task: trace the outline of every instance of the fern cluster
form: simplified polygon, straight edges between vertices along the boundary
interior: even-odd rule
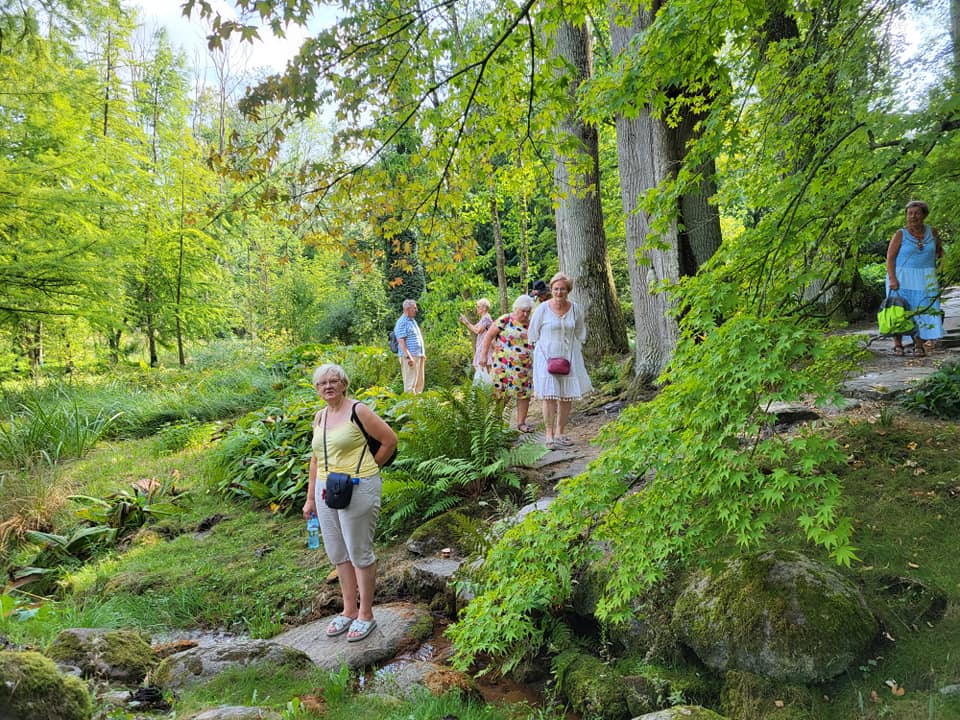
[[[382,534],[391,535],[408,525],[413,519],[424,520],[456,507],[466,498],[478,499],[488,490],[521,490],[521,479],[515,468],[532,464],[546,452],[540,444],[526,443],[514,446],[516,432],[509,429],[504,417],[504,407],[493,399],[487,387],[466,385],[446,393],[432,392],[402,401],[404,426],[400,433],[401,447],[399,458],[394,466],[384,473]]]

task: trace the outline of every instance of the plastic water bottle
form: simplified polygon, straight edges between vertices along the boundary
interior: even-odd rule
[[[318,549],[320,546],[320,531],[318,518],[315,513],[311,513],[310,517],[307,521],[307,544],[309,549]]]

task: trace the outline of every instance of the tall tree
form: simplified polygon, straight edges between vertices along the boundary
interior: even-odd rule
[[[593,66],[592,37],[585,20],[578,25],[566,20],[559,23],[552,39],[552,53],[560,66],[561,84],[567,91],[567,111],[560,121],[557,130],[558,140],[554,147],[554,181],[557,200],[556,221],[559,268],[574,279],[574,296],[583,310],[589,331],[585,347],[587,357],[595,361],[607,354],[624,353],[628,348],[623,315],[615,295],[612,271],[607,253],[607,245],[600,198],[598,130],[578,117],[576,99],[580,86],[591,78]]]

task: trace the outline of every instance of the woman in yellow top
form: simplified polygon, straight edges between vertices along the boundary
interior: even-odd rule
[[[314,512],[318,517],[325,550],[331,563],[335,564],[343,600],[343,612],[331,621],[326,632],[328,638],[346,633],[349,642],[365,639],[376,626],[372,610],[376,578],[376,560],[373,549],[374,534],[381,503],[382,484],[378,469],[392,457],[398,441],[395,432],[367,406],[348,397],[349,378],[340,365],[324,364],[314,371],[313,384],[326,407],[316,413],[313,424],[312,454],[309,471],[309,485],[302,515],[308,519]],[[324,500],[327,473],[346,473],[355,479],[350,504],[344,509],[330,509]],[[370,451],[363,430],[381,445],[374,456]]]

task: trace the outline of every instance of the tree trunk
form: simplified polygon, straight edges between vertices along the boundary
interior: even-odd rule
[[[628,349],[625,322],[615,294],[612,272],[606,249],[606,239],[599,192],[600,181],[598,139],[596,129],[581,122],[572,110],[557,129],[562,141],[571,139],[573,148],[569,155],[560,150],[555,152],[554,182],[558,200],[556,215],[557,245],[560,271],[570,276],[575,283],[572,298],[578,303],[585,315],[588,332],[584,350],[588,360],[596,361],[608,354],[623,353]],[[589,29],[564,23],[558,27],[554,40],[554,54],[561,57],[574,68],[576,74],[568,86],[571,108],[575,107],[575,97],[578,87],[592,74],[592,49]]]
[[[684,193],[679,200],[675,220],[664,234],[655,239],[664,247],[646,249],[638,255],[651,231],[650,217],[638,210],[639,200],[665,180],[676,176],[688,153],[688,144],[697,137],[696,125],[700,117],[687,111],[673,129],[651,115],[648,107],[642,107],[635,118],[619,115],[616,121],[623,210],[626,217],[626,240],[636,332],[635,372],[639,379],[649,381],[654,379],[662,372],[674,351],[678,336],[678,328],[673,306],[665,292],[655,293],[656,286],[664,282],[676,282],[681,276],[694,274],[719,248],[722,238],[718,209],[708,201],[716,191],[713,160],[707,160],[698,170],[703,179],[697,187]],[[611,6],[611,49],[615,56],[629,51],[630,42],[651,24],[662,3],[655,1],[650,9],[638,11],[629,27],[617,25],[614,18],[629,16],[626,7]]]
[[[510,301],[508,295],[507,281],[505,268],[506,262],[504,249],[502,232],[496,196],[494,192],[491,198],[491,218],[495,244],[496,266],[498,284],[500,309],[501,313],[506,313],[510,308]]]
[[[696,189],[685,193],[681,196],[678,209],[681,225],[678,229],[680,276],[693,275],[719,249],[722,238],[718,208],[708,201],[716,192],[714,160],[709,159],[698,170],[702,179]],[[698,136],[695,125],[702,117],[685,112],[676,128],[670,131],[670,148],[671,174],[676,176],[687,153],[687,144]]]
[[[950,31],[953,54],[953,77],[956,82],[960,82],[960,0],[951,0],[950,7]]]
[[[181,162],[181,176],[180,180],[181,188],[179,223],[179,235],[178,239],[179,247],[176,282],[175,315],[175,324],[179,366],[185,368],[185,356],[183,343],[182,322],[182,295],[184,256],[184,234],[185,194],[184,186],[185,180],[183,176],[184,170],[183,164]]]
[[[521,277],[524,289],[528,290],[531,288],[532,280],[529,276],[529,246],[527,236],[527,229],[528,211],[526,193],[525,190],[521,196],[519,219],[518,225],[519,237],[520,279]]]
[[[38,375],[44,362],[43,345],[43,324],[41,320],[24,320],[20,322],[19,334],[19,343],[22,353],[27,356],[31,371],[34,376]]]
[[[670,153],[672,145],[670,131],[664,123],[652,117],[647,108],[642,108],[635,119],[618,115],[616,119],[617,143],[629,273],[636,331],[635,373],[641,380],[652,381],[660,374],[673,354],[678,335],[677,322],[667,294],[653,292],[662,281],[676,282],[680,276],[679,239],[675,222],[666,235],[659,237],[662,247],[644,249],[650,229],[650,217],[638,209],[639,199],[669,176],[671,169]],[[615,24],[620,8],[611,5],[611,49],[614,55],[628,51],[631,39],[650,24],[658,6],[657,2],[650,11],[640,10],[629,28]]]
[[[106,332],[107,336],[108,345],[110,352],[111,365],[116,365],[119,363],[120,355],[120,350],[122,334],[122,329],[116,328],[108,328]]]
[[[153,301],[151,287],[147,279],[144,289],[144,297],[146,309],[145,318],[145,329],[148,343],[149,363],[149,367],[156,367],[159,365],[156,338],[156,333],[153,309],[150,307]]]

